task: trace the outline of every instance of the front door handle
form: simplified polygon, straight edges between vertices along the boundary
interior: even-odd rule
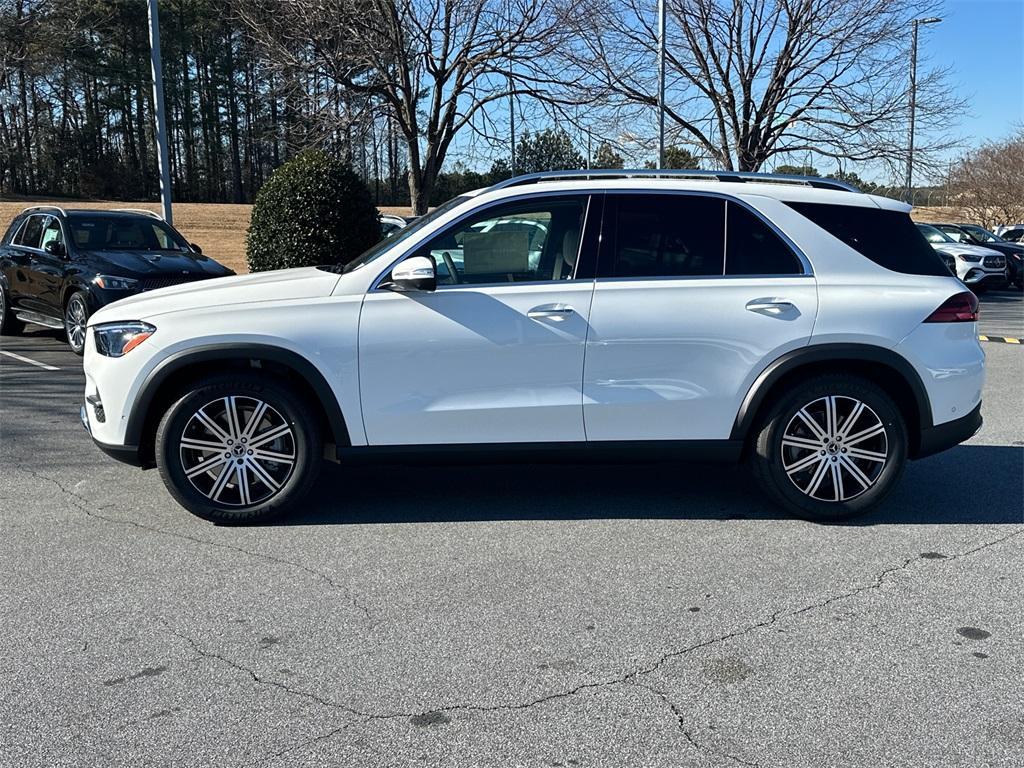
[[[776,298],[760,298],[749,301],[745,306],[747,310],[768,315],[779,315],[790,312],[796,309],[794,304],[784,299]]]
[[[528,311],[527,316],[532,319],[549,319],[562,320],[568,317],[574,313],[573,307],[562,304],[539,305]]]

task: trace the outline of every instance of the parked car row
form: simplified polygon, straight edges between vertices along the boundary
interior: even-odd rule
[[[941,256],[949,269],[976,293],[1009,285],[1024,289],[1024,246],[1009,242],[979,225],[942,223],[930,224],[918,223],[918,228],[932,246]]]
[[[188,241],[156,213],[141,209],[89,210],[66,209],[56,206],[31,206],[14,218],[0,243],[0,335],[21,334],[26,322],[64,331],[72,351],[82,355],[89,316],[111,302],[154,289],[236,274],[230,269],[203,254],[201,247]],[[385,240],[409,225],[416,218],[385,214],[381,216],[381,234]]]

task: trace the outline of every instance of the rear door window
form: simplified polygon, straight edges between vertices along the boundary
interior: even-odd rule
[[[787,243],[760,218],[742,205],[729,201],[727,211],[727,237],[725,274],[739,276],[797,275],[803,273],[803,267],[799,259]]]
[[[602,248],[602,275],[610,277],[683,277],[716,276],[723,275],[725,244],[725,200],[716,197],[680,194],[623,194],[610,196],[606,220],[611,222],[611,246],[607,255]]]
[[[906,213],[871,207],[799,202],[786,202],[787,205],[871,261],[887,269],[906,274],[937,276],[948,276],[948,271],[940,258]]]

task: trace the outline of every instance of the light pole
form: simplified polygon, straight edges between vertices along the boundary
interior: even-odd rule
[[[160,186],[163,217],[168,224],[172,224],[171,186],[170,180],[168,141],[164,102],[158,9],[157,0],[148,0],[148,9],[154,101],[156,124],[157,158],[160,177]]]
[[[659,26],[659,49],[658,82],[659,130],[657,169],[663,169],[665,160],[665,69],[666,47],[666,0],[659,0],[658,4]]]
[[[906,167],[905,192],[906,202],[912,204],[913,162],[916,104],[916,75],[917,63],[918,29],[920,25],[940,23],[942,19],[937,16],[912,20],[912,38],[910,72],[909,115],[908,147]]]

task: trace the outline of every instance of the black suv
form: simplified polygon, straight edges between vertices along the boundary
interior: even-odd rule
[[[205,256],[155,213],[143,210],[66,210],[58,207],[38,206],[26,209],[14,219],[0,243],[0,335],[20,334],[26,322],[64,330],[72,350],[79,355],[84,351],[86,323],[90,314],[105,305],[135,293],[203,279],[232,275],[232,270]]]

